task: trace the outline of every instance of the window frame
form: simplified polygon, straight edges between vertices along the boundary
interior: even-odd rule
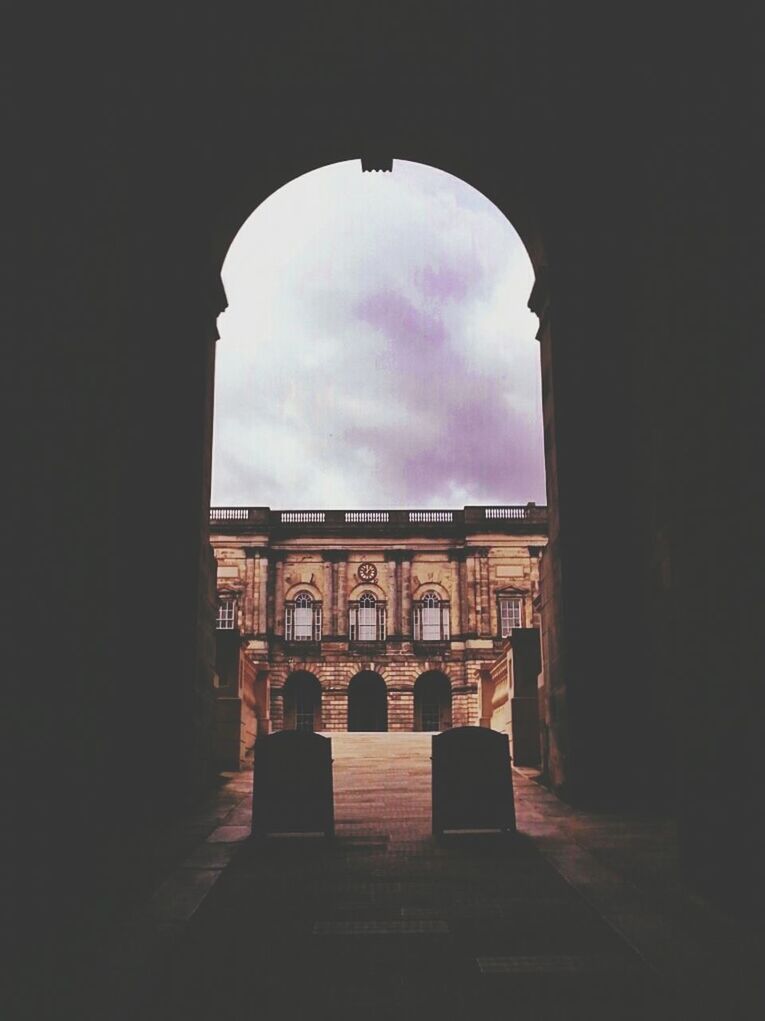
[[[412,633],[414,642],[431,643],[441,643],[450,641],[450,600],[442,599],[435,590],[428,590],[420,599],[413,602],[412,609]],[[424,610],[437,610],[437,625],[431,622],[425,623],[423,616]],[[431,629],[438,627],[438,637],[425,637],[425,628]]]
[[[234,631],[238,630],[238,599],[236,595],[229,593],[218,595],[217,603],[215,627],[215,631]]]
[[[512,631],[517,628],[523,628],[524,612],[524,597],[522,593],[514,592],[497,593],[497,616],[499,637],[503,639],[511,637]],[[512,620],[517,619],[518,623],[511,623],[506,631],[503,616],[503,607],[512,605],[513,603],[517,608],[517,615],[513,615]]]
[[[357,600],[349,602],[348,609],[348,629],[349,641],[369,643],[375,642],[379,643],[387,641],[387,604],[385,600],[381,600],[370,591],[364,591]],[[362,624],[360,618],[361,610],[374,610],[373,621]],[[361,627],[373,630],[374,635],[361,637]]]
[[[300,590],[293,599],[285,601],[284,633],[285,641],[292,643],[320,643],[322,639],[322,601],[314,598],[308,590]],[[307,631],[308,633],[297,634],[297,628],[296,611],[310,610],[310,623],[301,622],[301,631]]]

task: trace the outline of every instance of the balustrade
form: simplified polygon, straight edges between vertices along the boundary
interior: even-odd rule
[[[362,529],[372,526],[408,527],[415,526],[434,527],[453,526],[478,530],[482,527],[496,528],[504,522],[520,522],[546,524],[548,508],[531,503],[526,505],[467,507],[461,510],[425,509],[383,510],[379,509],[357,510],[320,510],[310,509],[273,511],[265,507],[211,507],[209,518],[211,524],[228,525],[239,522],[271,528],[299,529],[306,526],[323,528]]]

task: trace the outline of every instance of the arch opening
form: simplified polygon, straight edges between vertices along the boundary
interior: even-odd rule
[[[284,709],[284,729],[308,732],[315,732],[322,730],[322,695],[320,681],[309,671],[297,671],[288,677],[283,689]]]
[[[483,192],[452,173],[426,164],[396,159],[392,175],[363,174],[356,159],[328,165],[299,176],[267,196],[240,227],[226,255],[221,273],[230,306],[219,319],[220,343],[217,348],[212,504],[233,507],[258,502],[279,508],[453,507],[546,502],[537,319],[526,307],[535,276],[528,250],[504,210]],[[502,432],[514,436],[512,445],[494,442]],[[319,463],[321,472],[306,472],[306,466]]]
[[[449,678],[440,671],[427,671],[419,676],[414,686],[414,722],[416,731],[436,732],[450,729],[452,725],[452,696]]]
[[[348,689],[348,732],[384,732],[388,730],[388,709],[387,688],[382,677],[374,671],[361,671],[351,679]]]

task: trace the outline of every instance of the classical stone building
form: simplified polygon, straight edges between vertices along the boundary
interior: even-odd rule
[[[436,730],[488,720],[492,713],[484,686],[491,684],[490,672],[512,631],[535,629],[538,623],[534,602],[539,584],[539,557],[546,542],[547,508],[528,506],[468,507],[461,510],[349,511],[273,511],[267,508],[214,508],[211,512],[211,539],[217,563],[219,664],[217,682],[219,759],[232,766],[237,755],[244,758],[257,729],[374,730]]]

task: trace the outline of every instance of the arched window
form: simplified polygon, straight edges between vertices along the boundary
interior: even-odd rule
[[[221,630],[235,630],[237,625],[237,600],[233,597],[221,597],[218,602],[216,622],[216,629]]]
[[[290,641],[321,641],[321,604],[317,601],[306,590],[298,593],[293,601],[288,601],[285,606],[285,640]]]
[[[437,593],[431,590],[425,593],[421,600],[414,603],[413,610],[413,635],[415,641],[449,641],[449,603],[441,599]]]
[[[349,604],[349,637],[351,641],[366,641],[370,642],[386,640],[386,608],[385,603],[379,600],[370,592],[364,592],[357,602]]]

